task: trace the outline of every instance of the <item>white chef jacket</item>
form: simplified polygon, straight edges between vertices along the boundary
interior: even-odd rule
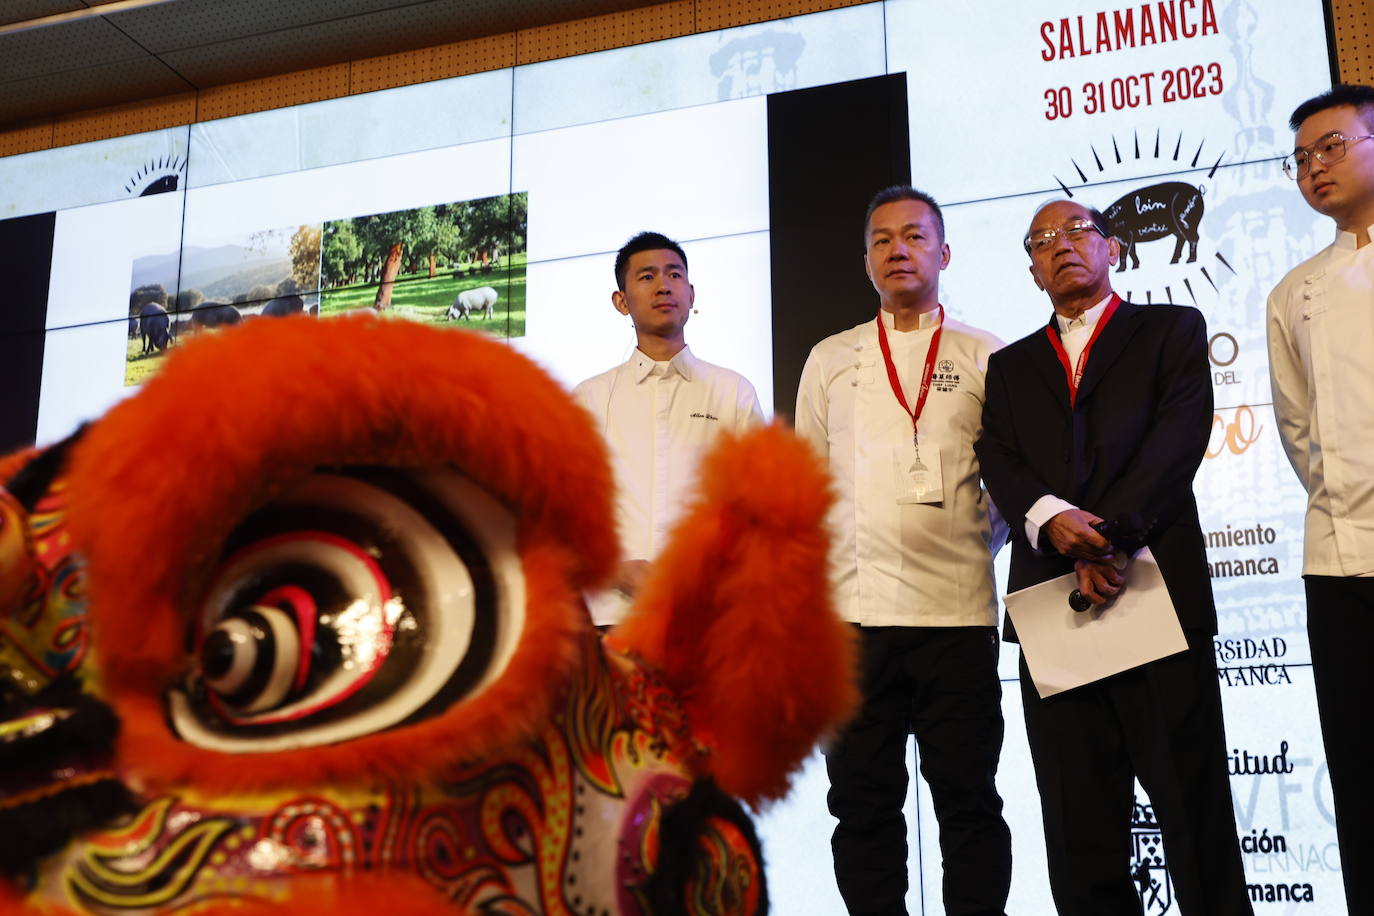
[[[1338,231],[1334,243],[1289,272],[1272,291],[1267,303],[1267,332],[1274,415],[1287,457],[1308,492],[1304,546],[1304,574],[1345,577],[1374,575],[1374,262],[1374,243],[1357,249],[1354,233]]]
[[[868,626],[996,626],[997,616],[991,548],[994,543],[989,501],[981,487],[974,443],[980,435],[987,357],[1003,344],[994,336],[946,317],[928,398],[919,421],[923,456],[931,445],[939,446],[944,499],[938,504],[898,504],[898,465],[894,450],[911,444],[912,421],[891,390],[873,319],[820,342],[811,351],[800,380],[795,420],[796,431],[827,457],[838,497],[830,515],[833,539],[831,573],[837,609],[844,619]],[[882,311],[894,363],[909,405],[914,403],[939,311],[923,312],[917,330],[895,332],[890,312]]]
[[[579,383],[573,391],[574,398],[592,413],[609,446],[617,488],[617,518],[624,556],[630,559],[652,559],[663,547],[665,538],[694,482],[699,458],[721,432],[741,432],[764,420],[756,393],[751,383],[737,372],[699,360],[685,347],[669,361],[656,362],[637,349],[626,363]],[[628,598],[616,590],[586,595],[594,622],[600,626],[618,622],[628,606]]]

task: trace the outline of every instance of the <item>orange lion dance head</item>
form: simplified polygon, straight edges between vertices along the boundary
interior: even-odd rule
[[[609,467],[592,420],[545,374],[507,346],[479,336],[390,320],[316,321],[305,317],[252,323],[178,348],[163,372],[68,443],[0,464],[0,711],[0,912],[170,913],[753,914],[768,909],[758,844],[745,810],[778,798],[817,738],[838,725],[855,703],[849,630],[831,613],[825,580],[827,484],[819,462],[787,432],[774,427],[726,441],[705,461],[699,490],[627,620],[603,640],[590,625],[580,594],[604,582],[618,558]]]

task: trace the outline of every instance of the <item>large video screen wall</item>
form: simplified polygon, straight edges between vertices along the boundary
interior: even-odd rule
[[[771,302],[767,95],[887,74],[906,75],[912,182],[943,202],[952,260],[942,282],[949,313],[1011,341],[1045,323],[1049,302],[1032,286],[1020,240],[1038,203],[1064,194],[1105,210],[1130,244],[1114,284],[1134,301],[1196,305],[1208,320],[1216,407],[1212,441],[1196,483],[1220,615],[1216,652],[1227,718],[1234,804],[1257,913],[1344,913],[1326,766],[1313,701],[1300,577],[1303,495],[1282,453],[1270,408],[1264,340],[1264,297],[1286,270],[1330,241],[1331,224],[1308,210],[1277,164],[1293,141],[1285,122],[1294,105],[1332,82],[1323,10],[1318,0],[1182,0],[1108,4],[889,1],[0,160],[0,221],[54,213],[36,440],[50,443],[136,389],[182,339],[229,324],[303,310],[325,318],[359,309],[485,331],[507,340],[570,385],[625,359],[633,346],[632,328],[610,305],[613,251],[632,233],[653,227],[685,242],[700,311],[687,330],[694,352],[751,378],[764,404],[790,404],[793,393],[774,390],[771,339],[782,311]],[[843,912],[831,876],[824,768],[813,761],[790,799],[762,819],[775,912],[794,915]],[[1051,914],[1038,802],[1025,742],[1011,646],[1002,657],[1007,737],[1000,780],[1014,839],[1013,912]],[[911,912],[942,914],[938,838],[927,794],[912,785]],[[1149,801],[1137,793],[1134,869],[1147,913],[1176,912]],[[834,256],[861,272],[857,227],[865,200],[854,200],[855,246]]]

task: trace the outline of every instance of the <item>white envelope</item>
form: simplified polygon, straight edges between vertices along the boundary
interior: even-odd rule
[[[1069,607],[1068,596],[1077,586],[1076,574],[1071,573],[1004,596],[1005,602],[1038,694],[1044,698],[1188,649],[1188,646],[1158,566],[1148,547],[1143,549],[1130,561],[1125,572],[1126,586],[1113,602],[1080,613]]]

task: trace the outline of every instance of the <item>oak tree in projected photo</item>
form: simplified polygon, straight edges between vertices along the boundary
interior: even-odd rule
[[[362,308],[435,323],[469,326],[503,337],[522,337],[525,329],[527,192],[510,194],[324,222],[320,264],[322,317]]]

